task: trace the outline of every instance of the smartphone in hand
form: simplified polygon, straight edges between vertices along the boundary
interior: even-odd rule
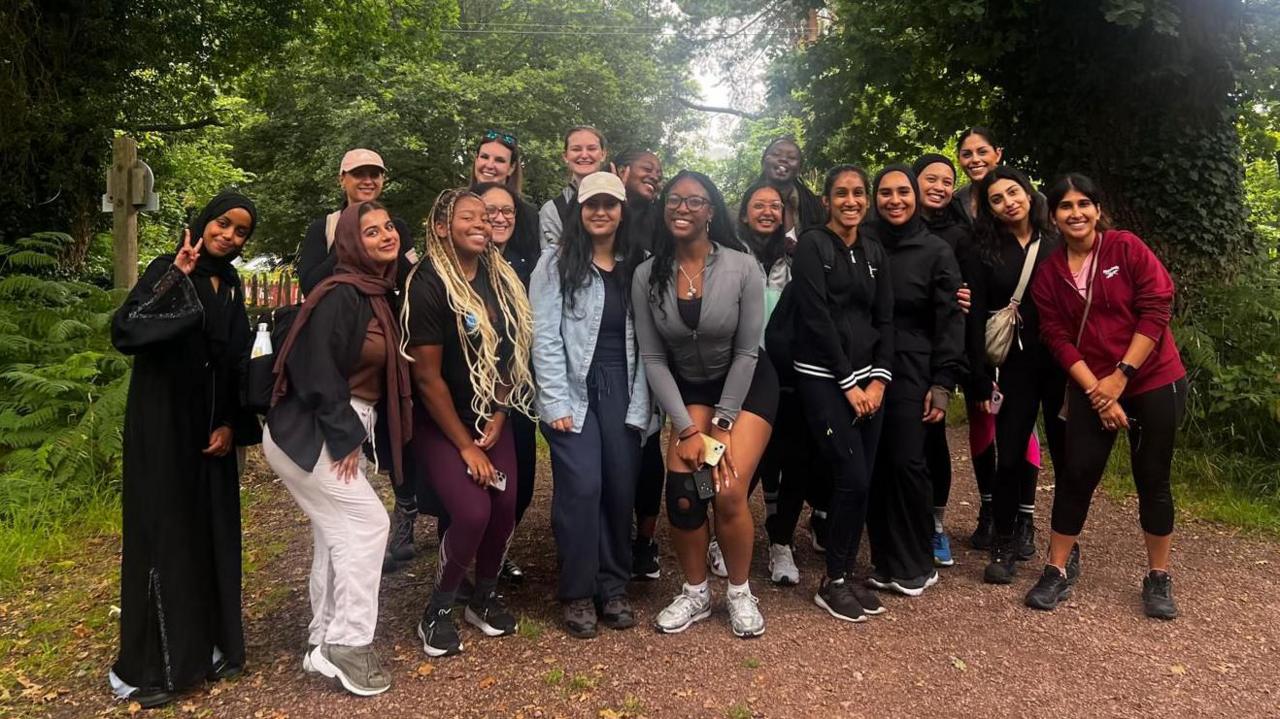
[[[990,414],[995,415],[999,413],[1003,403],[1004,395],[998,390],[993,390],[990,402]]]

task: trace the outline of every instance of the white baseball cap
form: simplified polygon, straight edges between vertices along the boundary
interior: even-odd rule
[[[599,171],[586,176],[579,182],[577,200],[580,204],[584,203],[593,196],[603,194],[611,196],[622,202],[626,201],[626,192],[622,181],[615,173],[604,171]]]

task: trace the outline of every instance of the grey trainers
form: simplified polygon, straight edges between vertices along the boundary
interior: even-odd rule
[[[414,539],[414,525],[418,514],[416,510],[404,510],[397,504],[393,510],[387,551],[394,560],[399,562],[408,561],[414,558],[415,554]]]
[[[626,595],[619,595],[605,601],[600,613],[604,624],[612,629],[619,630],[630,628],[635,624],[634,611]]]
[[[659,632],[671,634],[682,632],[694,623],[710,617],[711,611],[711,594],[709,590],[704,593],[690,591],[687,584],[680,594],[675,597],[671,603],[660,612],[655,619],[655,626]]]
[[[765,628],[765,623],[763,617],[758,608],[758,599],[748,590],[740,593],[728,592],[726,598],[732,631],[737,636],[741,638],[751,638],[763,635]]]
[[[567,633],[576,638],[583,639],[589,639],[597,636],[597,615],[593,600],[589,598],[567,601],[564,606],[564,622]]]
[[[318,673],[311,660],[311,656],[317,647],[317,645],[309,643],[302,662],[303,671],[308,674],[314,674]]]
[[[318,672],[326,677],[337,678],[346,690],[358,696],[372,696],[385,692],[391,685],[390,676],[384,671],[376,654],[370,645],[356,647],[330,644],[323,644],[311,653],[311,663]]]

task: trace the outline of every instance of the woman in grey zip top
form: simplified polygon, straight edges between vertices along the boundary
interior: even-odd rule
[[[636,333],[650,388],[663,411],[671,418],[673,438],[668,449],[666,502],[674,544],[685,579],[682,591],[655,619],[658,631],[677,634],[712,613],[705,560],[709,539],[706,516],[708,506],[715,507],[715,528],[728,570],[727,602],[732,630],[739,637],[755,637],[764,632],[764,622],[748,584],[754,529],[747,501],[748,486],[771,433],[778,400],[778,379],[766,355],[758,351],[764,314],[763,277],[759,265],[736,237],[721,193],[706,175],[684,169],[667,184],[659,199],[665,218],[654,238],[653,256],[638,266],[631,286]],[[713,467],[706,467],[707,449],[701,434],[725,445],[724,457]]]

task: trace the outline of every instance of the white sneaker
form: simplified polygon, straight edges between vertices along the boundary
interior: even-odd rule
[[[779,585],[794,586],[798,584],[800,577],[798,568],[794,560],[792,548],[786,545],[770,544],[768,565],[772,582]]]
[[[728,577],[727,567],[721,550],[717,540],[712,539],[708,547],[707,554],[707,563],[710,570],[716,577]]]
[[[682,632],[694,623],[710,617],[711,612],[711,594],[709,590],[703,593],[691,591],[686,585],[680,594],[655,617],[655,625],[658,631],[669,634],[673,634]]]
[[[735,635],[741,638],[750,638],[762,635],[765,629],[764,619],[758,608],[758,599],[752,595],[749,590],[740,593],[732,592],[727,593],[726,599],[732,630]]]

